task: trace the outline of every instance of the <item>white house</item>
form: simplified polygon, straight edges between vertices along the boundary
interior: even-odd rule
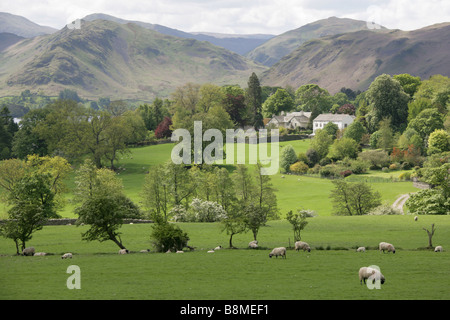
[[[294,112],[285,114],[283,111],[280,116],[273,116],[268,122],[265,126],[273,125],[278,128],[283,127],[287,129],[294,129],[298,127],[302,128],[306,128],[308,124],[310,116],[311,116],[311,112],[299,111],[301,112]]]
[[[354,120],[355,116],[350,115],[346,114],[333,114],[329,113],[327,114],[321,114],[314,119],[313,122],[313,132],[314,134],[317,129],[323,129],[323,128],[327,123],[331,122],[337,125],[340,130],[347,128]]]

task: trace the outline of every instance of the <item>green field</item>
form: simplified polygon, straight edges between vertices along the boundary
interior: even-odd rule
[[[82,242],[80,233],[87,227],[65,226],[47,226],[41,231],[37,232],[30,243],[39,251],[49,252],[54,255],[39,257],[14,256],[15,249],[12,242],[0,239],[0,269],[2,273],[0,280],[0,299],[107,299],[204,300],[353,299],[450,299],[450,293],[450,256],[447,252],[437,253],[423,249],[427,244],[427,235],[422,229],[434,222],[438,228],[433,240],[434,244],[448,248],[450,243],[450,219],[446,216],[421,216],[416,223],[411,216],[361,216],[357,217],[317,217],[308,219],[308,224],[301,238],[311,244],[311,253],[288,250],[287,259],[275,258],[269,259],[268,254],[273,247],[292,245],[292,232],[287,221],[269,221],[268,225],[262,228],[258,237],[261,248],[254,250],[245,248],[252,238],[250,233],[235,236],[233,244],[240,249],[224,249],[211,254],[206,251],[218,245],[227,246],[228,238],[215,223],[187,223],[178,225],[190,235],[190,245],[196,247],[195,251],[182,254],[142,253],[137,252],[150,247],[149,237],[151,224],[124,225],[121,230],[123,242],[132,253],[128,255],[117,255],[118,249],[112,242]],[[387,280],[380,290],[371,290],[358,282],[358,271],[361,266],[378,265]],[[81,273],[81,290],[69,290],[66,286],[66,280],[70,276],[66,271],[69,265],[79,265]],[[380,241],[389,241],[396,246],[397,253],[380,253],[376,248]],[[59,256],[66,252],[73,252],[73,259],[63,260]],[[354,252],[356,246],[365,246],[370,249],[364,253]]]
[[[228,248],[228,238],[217,223],[182,223],[178,225],[190,236],[189,244],[197,250],[180,254],[138,253],[143,249],[151,248],[150,238],[151,224],[124,225],[121,229],[123,243],[132,253],[128,255],[117,255],[118,247],[112,242],[86,242],[81,240],[81,234],[88,227],[64,226],[47,226],[35,233],[27,245],[35,247],[38,252],[47,252],[52,254],[42,257],[15,256],[15,246],[11,240],[0,238],[0,299],[173,299],[177,300],[274,299],[450,299],[450,256],[448,252],[438,253],[426,250],[427,236],[423,228],[435,223],[438,228],[432,242],[447,249],[450,245],[450,220],[448,216],[421,216],[416,223],[410,215],[392,216],[363,216],[347,217],[333,216],[329,195],[332,185],[331,180],[307,176],[284,175],[279,173],[270,177],[277,192],[278,205],[282,218],[288,210],[305,209],[315,210],[318,217],[308,218],[308,224],[301,237],[311,245],[312,251],[307,253],[288,250],[287,259],[267,258],[271,249],[280,246],[293,247],[293,233],[287,220],[270,221],[258,234],[260,248],[256,250],[247,249],[247,243],[253,239],[251,233],[235,235],[233,245],[239,249],[225,249],[211,254],[206,252],[219,245]],[[140,194],[146,173],[154,165],[169,160],[173,143],[131,149],[130,154],[120,159],[119,165],[124,168],[118,176],[123,180],[125,193],[138,204],[141,200]],[[370,182],[371,186],[382,194],[382,200],[392,203],[401,194],[417,191],[410,182]],[[374,264],[380,267],[387,280],[380,290],[370,290],[358,281],[358,268]],[[69,265],[78,265],[81,271],[81,290],[70,290],[65,286],[69,275],[66,271]],[[396,254],[382,254],[376,249],[380,241],[392,242],[397,248]],[[308,140],[281,142],[281,147],[291,143],[297,152],[305,152],[310,144]],[[396,177],[400,171],[390,173],[370,172],[359,177]],[[60,214],[64,217],[75,217],[72,204],[68,203]],[[60,255],[71,251],[74,255],[72,260],[61,260]],[[370,249],[365,253],[355,253],[357,246],[365,246]],[[74,186],[73,173],[67,183],[70,191]],[[2,213],[4,217],[7,209],[2,205]],[[72,198],[69,191],[65,198]]]

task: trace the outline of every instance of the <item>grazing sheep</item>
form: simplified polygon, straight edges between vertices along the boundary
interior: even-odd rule
[[[258,241],[256,240],[249,242],[248,246],[251,248],[258,248]]]
[[[218,245],[215,249],[214,247],[214,250],[219,250],[223,248],[220,244],[219,247]]]
[[[127,249],[120,249],[118,253],[119,254],[128,254],[129,252],[129,250]]]
[[[384,242],[380,242],[379,246],[379,250],[383,252],[383,254],[385,250],[388,252],[393,252],[395,255],[395,248],[392,244]]]
[[[72,259],[72,253],[67,253],[63,254],[61,258],[64,259],[68,259],[68,258]]]
[[[311,250],[311,249],[308,243],[302,241],[299,241],[295,242],[295,250],[298,251],[301,249],[304,251],[306,251],[310,252]]]
[[[26,256],[33,256],[35,252],[35,248],[33,247],[27,247],[29,248],[25,248],[22,252],[23,255]]]
[[[418,216],[415,216],[414,219],[414,221],[418,221]]]
[[[45,256],[48,254],[44,252],[38,252],[33,254],[35,255],[33,256]]]
[[[360,252],[365,252],[366,251],[365,247],[360,247],[355,251]]]
[[[177,250],[176,253],[183,253],[185,252],[181,250]]]
[[[214,253],[216,251],[212,250],[208,250],[210,251],[207,251],[207,253]]]
[[[434,250],[434,252],[443,252],[443,250],[442,246],[436,246]]]
[[[372,283],[376,283],[374,282],[379,279],[382,285],[386,281],[384,276],[378,269],[369,267],[361,267],[359,270],[359,277],[360,283],[361,285],[363,281],[365,285],[366,283],[366,279],[368,279],[372,280]]]
[[[144,250],[140,250],[140,253],[149,253],[150,251],[150,249],[146,249]]]
[[[286,260],[286,248],[284,247],[277,247],[279,248],[274,248],[269,254],[269,258],[273,257],[271,256],[276,256],[276,259],[279,256],[284,257]]]

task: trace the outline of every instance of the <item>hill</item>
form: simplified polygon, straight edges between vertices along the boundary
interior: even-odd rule
[[[266,69],[239,55],[206,42],[170,36],[131,23],[121,24],[112,21],[96,20],[91,22],[83,21],[80,29],[70,29],[66,27],[52,34],[23,40],[5,49],[0,57],[0,95],[17,94],[26,89],[35,90],[41,89],[48,94],[56,94],[64,88],[77,90],[80,95],[87,98],[106,96],[119,99],[152,99],[155,95],[162,96],[169,93],[175,88],[188,82],[202,83],[209,82],[221,85],[229,83],[245,85],[252,72],[260,73]]]
[[[326,36],[362,30],[367,30],[367,22],[344,18],[331,17],[329,18],[316,21],[305,25],[299,28],[284,33],[273,38],[246,54],[248,58],[268,66],[272,66],[285,56],[289,54],[305,42],[310,40]]]
[[[434,74],[450,75],[450,57],[448,53],[450,49],[450,23],[442,23],[412,31],[405,31],[395,30],[380,32],[366,30],[324,37],[308,41],[288,55],[261,76],[261,83],[265,85],[278,86],[290,85],[295,88],[308,83],[314,83],[334,93],[345,87],[362,90],[366,90],[376,76],[384,73],[393,74],[408,73],[425,79]]]
[[[89,21],[104,20],[112,21],[123,24],[134,23],[144,28],[156,31],[166,35],[174,36],[189,39],[193,39],[201,41],[207,41],[213,44],[224,48],[241,55],[245,54],[264,43],[269,39],[273,37],[273,35],[267,35],[263,34],[259,35],[238,35],[220,34],[201,32],[190,33],[171,28],[157,24],[153,24],[139,21],[131,21],[100,13],[97,13],[86,16],[83,20]]]
[[[11,33],[23,37],[30,38],[41,35],[50,34],[55,32],[58,30],[53,28],[39,25],[21,16],[10,14],[11,13],[0,12],[0,33]]]

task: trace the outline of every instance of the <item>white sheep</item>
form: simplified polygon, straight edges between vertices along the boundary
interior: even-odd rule
[[[363,281],[365,285],[367,279],[374,281],[372,282],[373,284],[376,280],[380,280],[381,284],[384,284],[385,280],[385,278],[383,274],[378,269],[370,267],[361,267],[359,270],[359,277],[360,283],[361,285]]]
[[[67,253],[63,254],[61,258],[64,259],[68,259],[68,258],[72,259],[72,253]]]
[[[364,247],[360,247],[355,251],[360,252],[365,252],[366,250],[366,248]]]
[[[295,242],[295,250],[298,251],[301,249],[304,251],[306,251],[310,252],[311,250],[311,249],[308,243],[302,241],[299,241]]]
[[[258,248],[258,241],[256,240],[252,240],[254,241],[249,242],[248,247],[253,248]]]
[[[25,248],[22,252],[23,255],[26,256],[33,256],[35,252],[35,248],[33,247],[27,247],[29,248]]]
[[[212,250],[208,250],[210,251],[207,251],[207,253],[214,253],[216,251]]]
[[[436,246],[434,250],[434,252],[443,252],[443,250],[442,246]]]
[[[119,254],[128,254],[129,252],[129,250],[127,249],[120,249],[118,253]]]
[[[418,216],[415,216],[414,219],[414,221],[418,221]]]
[[[286,260],[286,248],[284,247],[277,247],[279,248],[274,248],[269,254],[269,258],[273,257],[271,256],[276,256],[276,259],[279,256],[284,257]]]
[[[220,250],[224,248],[220,245],[215,248],[212,250]]]
[[[380,242],[379,245],[379,250],[383,252],[383,254],[385,250],[388,252],[393,252],[395,255],[395,248],[392,244],[385,242]]]
[[[33,254],[35,255],[33,256],[45,256],[48,254],[44,252],[38,252]]]
[[[181,250],[177,250],[176,253],[183,253],[185,252]]]
[[[140,250],[140,253],[149,253],[150,251],[150,249],[146,249],[144,250]]]

